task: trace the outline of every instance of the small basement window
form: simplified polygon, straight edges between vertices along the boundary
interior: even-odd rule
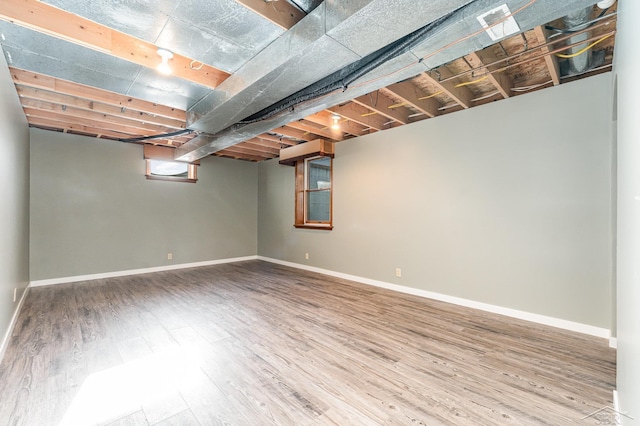
[[[286,148],[280,151],[280,164],[295,166],[295,228],[302,228],[329,230],[333,229],[332,216],[332,198],[333,180],[332,169],[334,153],[334,148],[333,144],[321,139],[318,139]]]
[[[296,167],[296,200],[295,227],[302,228],[309,228],[332,229],[332,158],[328,157],[320,156],[297,161]]]
[[[197,171],[198,161],[192,163],[173,161],[174,149],[149,145],[145,145],[144,150],[144,156],[146,163],[146,171],[145,175],[148,180],[158,180],[195,183],[197,180]]]

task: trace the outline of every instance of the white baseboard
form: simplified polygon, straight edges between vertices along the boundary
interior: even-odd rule
[[[613,392],[613,406],[614,410],[618,413],[620,413],[619,401],[618,397],[618,393],[616,389],[614,389]]]
[[[609,340],[609,347],[615,349],[617,349],[617,338],[615,337],[610,337]]]
[[[15,310],[6,332],[3,338],[2,342],[0,346],[0,363],[3,358],[11,336],[16,324],[17,319],[29,291],[29,287],[27,286],[24,291],[21,297]]]
[[[206,266],[237,262],[251,260],[257,260],[257,255],[249,256],[214,260],[208,261],[163,266],[139,269],[112,272],[86,275],[50,279],[31,281],[30,287],[35,287],[52,285],[109,278],[133,275],[182,269]]]
[[[275,259],[257,255],[257,259],[265,261],[295,268],[323,274],[361,283],[440,301],[502,315],[567,330],[602,338],[610,339],[610,330],[585,324],[532,313],[475,301],[428,291],[361,277],[337,272],[320,268]]]

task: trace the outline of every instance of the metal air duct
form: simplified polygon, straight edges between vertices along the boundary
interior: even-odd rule
[[[345,3],[334,0],[328,0],[290,30],[296,32],[303,28],[326,23],[326,31],[320,34],[316,31],[314,40],[305,42],[292,34],[285,38],[295,44],[295,48],[282,50],[287,55],[281,59],[273,57],[270,65],[265,55],[273,50],[285,48],[277,41],[258,55],[236,74],[223,83],[225,92],[214,91],[190,111],[191,118],[187,127],[213,134],[199,136],[176,150],[176,158],[185,161],[193,161],[298,119],[426,71],[495,43],[482,29],[476,17],[506,3],[523,32],[596,3],[596,0],[568,0],[560,3],[555,0],[482,0],[455,2],[446,9],[443,2],[386,1],[354,2],[381,7],[375,14],[363,7],[337,13],[334,9]],[[235,123],[278,102],[351,63],[338,68],[331,47],[337,43],[348,48],[337,55],[342,60],[355,57],[354,62],[408,33],[447,14],[456,11],[428,33],[420,43],[360,77],[345,91],[335,91],[316,99],[310,99],[279,115],[271,116],[263,120],[241,125]],[[306,54],[302,46],[310,46],[313,58],[311,64],[301,60]],[[317,64],[332,64],[316,73],[312,68]],[[438,7],[438,13],[428,12],[433,7]],[[339,24],[334,24],[336,12],[339,17]],[[243,77],[248,77],[248,83],[241,81]],[[220,104],[213,102],[219,98]]]
[[[563,19],[566,28],[573,30],[580,30],[582,25],[583,25],[589,21],[593,8],[592,6],[575,11],[567,15]],[[587,51],[576,56],[567,59],[569,63],[569,74],[579,74],[588,70],[591,65],[591,51],[589,48]],[[567,44],[570,45],[586,40],[590,37],[590,32],[585,32],[568,39]],[[584,44],[577,45],[567,50],[566,54],[571,55],[578,53],[588,45]]]

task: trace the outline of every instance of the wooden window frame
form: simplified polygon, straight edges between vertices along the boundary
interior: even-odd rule
[[[197,181],[197,165],[191,163],[187,164],[187,177],[178,177],[170,176],[156,175],[151,173],[151,163],[152,159],[146,159],[146,171],[145,175],[147,180],[156,180],[177,182],[196,183]]]
[[[147,180],[153,180],[179,182],[192,183],[197,183],[197,168],[200,164],[199,160],[187,163],[188,164],[187,173],[187,177],[165,176],[152,174],[151,169],[150,160],[164,161],[169,162],[175,162],[174,157],[175,149],[163,146],[158,146],[147,144],[143,145],[143,157],[146,162],[146,169],[145,176]]]
[[[332,156],[327,156],[320,155],[297,160],[295,166],[295,221],[294,228],[325,230],[333,230],[333,224],[333,160]],[[327,189],[308,189],[308,168],[307,166],[309,162],[324,157],[330,158],[330,187]],[[326,191],[329,190],[329,221],[324,222],[312,221],[307,221],[307,199],[310,192]]]

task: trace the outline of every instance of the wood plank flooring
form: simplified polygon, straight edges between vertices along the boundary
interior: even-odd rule
[[[23,425],[380,425],[534,425],[597,424],[597,419],[584,417],[610,404],[615,383],[615,353],[604,340],[587,336],[258,261],[247,262],[31,289],[0,367],[0,424]]]

